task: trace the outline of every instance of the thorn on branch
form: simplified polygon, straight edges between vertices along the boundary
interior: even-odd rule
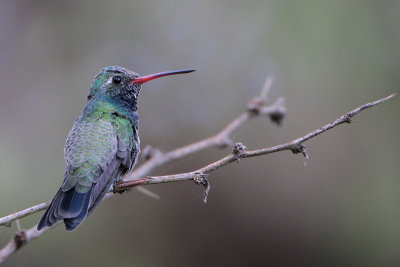
[[[204,189],[205,189],[204,193],[204,197],[203,202],[206,203],[207,201],[208,196],[210,189],[210,184],[207,178],[208,175],[206,174],[200,173],[196,173],[193,178],[195,184],[199,185],[203,185]]]
[[[306,146],[302,144],[297,144],[299,145],[296,145],[290,149],[294,155],[295,154],[302,153],[305,158],[305,160],[303,164],[303,169],[305,168],[308,160],[309,160],[309,156],[305,148],[306,148]]]
[[[24,245],[27,243],[27,237],[25,231],[19,231],[21,232],[17,232],[14,237],[14,241],[16,245],[16,249],[18,250],[19,249]]]
[[[245,146],[241,143],[236,143],[233,148],[233,150],[232,152],[236,159],[236,162],[239,162],[243,157],[247,148],[246,146]]]

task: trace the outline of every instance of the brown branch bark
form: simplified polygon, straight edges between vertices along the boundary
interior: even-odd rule
[[[163,152],[153,149],[148,153],[149,159],[138,168],[124,178],[124,180],[116,186],[115,191],[123,191],[129,188],[141,185],[155,184],[188,180],[193,180],[198,184],[205,186],[205,202],[209,189],[208,174],[226,165],[244,158],[259,156],[285,150],[290,150],[294,153],[302,153],[307,160],[308,156],[303,143],[316,136],[343,123],[350,123],[353,116],[365,109],[369,108],[384,102],[394,97],[394,94],[376,101],[365,104],[343,115],[335,121],[290,142],[272,147],[259,149],[250,151],[246,151],[246,147],[239,143],[235,144],[234,148],[232,153],[223,158],[195,171],[180,174],[151,177],[145,177],[150,171],[159,166],[174,160],[179,159],[210,147],[224,147],[233,143],[230,138],[231,134],[248,120],[255,117],[262,116],[270,116],[271,120],[279,124],[286,113],[286,109],[283,102],[283,99],[279,99],[270,106],[264,106],[265,101],[272,82],[271,77],[267,79],[260,95],[250,101],[246,112],[239,116],[229,124],[216,135],[169,152]],[[52,228],[48,227],[40,231],[36,231],[36,225],[30,229],[17,232],[12,240],[4,247],[0,251],[0,264],[24,245],[37,238],[42,234]],[[45,202],[16,213],[0,218],[0,225],[10,226],[13,221],[38,212],[47,208],[50,202]],[[107,198],[113,195],[112,193],[107,193]]]

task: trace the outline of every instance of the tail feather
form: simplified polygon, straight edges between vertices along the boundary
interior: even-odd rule
[[[62,191],[62,188],[58,191],[47,210],[44,214],[39,223],[36,229],[40,230],[46,226],[51,226],[60,220],[64,220],[65,226],[68,231],[72,231],[77,227],[85,220],[87,216],[91,214],[104,197],[115,178],[120,176],[121,171],[120,166],[122,162],[116,157],[110,161],[106,168],[99,178],[86,193],[80,193],[75,190],[75,186],[66,191]]]
[[[76,217],[80,214],[83,209],[84,203],[84,199],[87,194],[88,193],[80,193],[76,191],[72,188],[64,193],[61,201],[58,207],[58,213],[62,218],[67,219]]]
[[[58,214],[59,213],[55,214],[54,208],[58,206],[62,196],[63,193],[60,188],[51,202],[48,208],[42,217],[38,224],[37,229],[40,230],[45,227],[47,226],[51,226],[61,219],[58,215]]]
[[[72,188],[64,193],[61,188],[55,196],[38,224],[37,229],[40,230],[45,227],[54,225],[57,221],[64,220],[67,230],[70,231],[77,227],[86,217],[88,212],[88,206],[91,193],[91,189],[85,193],[80,193],[76,192],[74,188]]]
[[[77,227],[85,220],[88,215],[88,208],[90,197],[90,192],[84,194],[84,198],[82,202],[82,208],[77,216],[69,218],[65,218],[64,221],[65,226],[67,231],[71,231],[75,229]]]

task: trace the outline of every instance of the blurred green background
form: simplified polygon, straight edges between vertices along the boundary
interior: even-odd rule
[[[275,145],[302,135],[336,118],[354,107],[399,91],[400,79],[400,1],[255,1],[150,1],[2,1],[0,9],[0,216],[5,215],[51,199],[61,184],[64,170],[63,147],[68,131],[84,106],[92,79],[103,66],[120,65],[144,74],[183,68],[197,68],[197,73],[158,80],[144,86],[139,105],[142,147],[148,144],[166,151],[205,138],[217,132],[245,109],[248,99],[258,94],[268,73],[274,75],[275,80],[269,96],[271,101],[281,96],[285,98],[289,112],[281,129],[264,118],[252,121],[234,134],[234,140],[243,142],[250,149]],[[311,158],[306,169],[302,170],[303,158],[288,151],[242,161],[219,170],[210,176],[211,190],[207,205],[202,203],[203,189],[188,182],[145,187],[162,196],[158,202],[134,190],[105,201],[87,221],[74,232],[67,233],[62,225],[35,240],[6,262],[6,266],[36,265],[59,266],[256,266],[309,265],[395,266],[400,264],[400,231],[399,96],[389,102],[359,114],[352,125],[341,126],[306,143]],[[172,174],[196,169],[227,154],[230,150],[211,149],[156,169],[152,174]],[[16,230],[14,223],[12,228],[0,228],[0,245],[7,243]],[[23,228],[29,228],[38,222],[42,213],[19,220]]]

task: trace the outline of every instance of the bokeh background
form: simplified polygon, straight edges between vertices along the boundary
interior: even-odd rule
[[[64,169],[63,148],[68,131],[84,106],[92,79],[102,67],[110,65],[124,66],[142,74],[185,68],[196,68],[197,72],[183,76],[160,79],[144,86],[139,105],[142,147],[148,144],[166,151],[201,139],[216,133],[245,109],[248,99],[258,94],[268,73],[276,78],[269,96],[270,102],[279,97],[285,97],[289,112],[281,128],[264,118],[252,121],[235,133],[234,140],[243,142],[250,149],[270,146],[291,140],[331,121],[356,106],[400,91],[400,1],[267,1],[263,0],[239,1],[103,1],[1,1],[0,12],[0,216],[6,215],[52,198],[62,181]],[[203,189],[189,182],[146,187],[161,196],[159,202],[135,190],[105,201],[81,227],[68,234],[61,225],[31,243],[7,261],[5,266],[111,266],[297,266],[306,265],[399,266],[400,231],[399,96],[389,102],[359,114],[352,125],[341,126],[307,143],[311,159],[303,171],[303,158],[288,151],[242,161],[219,170],[210,176],[211,190],[207,205],[202,203]],[[196,169],[227,154],[230,150],[211,149],[156,169],[152,175],[177,173]],[[7,243],[16,230],[14,223],[11,228],[0,228],[0,245]],[[19,220],[22,228],[31,228],[39,219],[42,213]]]

